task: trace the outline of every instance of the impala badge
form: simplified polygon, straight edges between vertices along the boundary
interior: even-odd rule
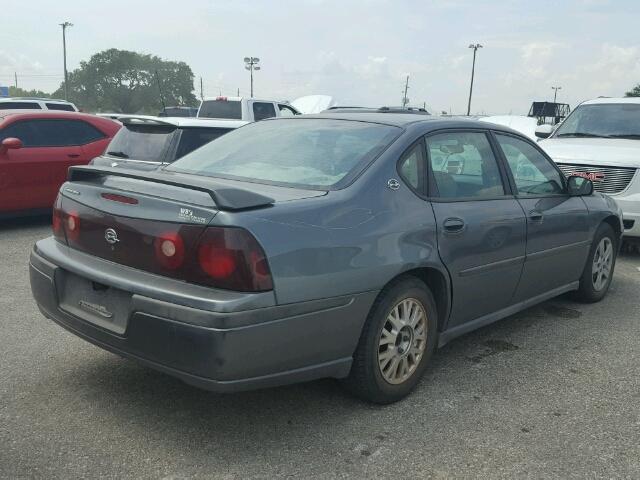
[[[105,234],[104,237],[107,243],[111,245],[115,245],[116,243],[120,241],[117,235],[117,233],[113,228],[109,228],[105,230]]]

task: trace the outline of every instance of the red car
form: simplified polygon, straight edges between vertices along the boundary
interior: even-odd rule
[[[95,157],[103,153],[112,138],[122,125],[112,120],[78,112],[7,110],[0,112],[0,217],[12,216],[27,213],[45,212],[51,209],[61,184],[65,181],[68,167],[73,165],[86,164]]]

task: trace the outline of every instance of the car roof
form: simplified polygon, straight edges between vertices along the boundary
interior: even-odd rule
[[[226,101],[241,101],[244,99],[251,100],[255,102],[262,102],[279,103],[289,105],[291,104],[287,101],[278,100],[272,99],[264,99],[249,97],[236,96],[232,96],[218,95],[220,96],[204,97],[203,101],[216,101],[222,99],[226,99]]]
[[[640,97],[626,97],[622,98],[602,97],[597,98],[583,102],[581,105],[600,104],[640,104]]]
[[[6,110],[0,110],[0,125],[6,120],[16,117],[22,120],[51,118],[56,119],[63,119],[66,117],[73,119],[83,119],[95,125],[108,125],[118,125],[118,123],[108,118],[103,118],[87,113],[72,111],[52,110],[8,109]],[[109,122],[108,124],[104,122]]]
[[[141,115],[118,115],[117,120],[123,123],[134,124],[132,123],[155,125],[172,125],[181,128],[191,127],[210,128],[238,128],[245,125],[250,122],[239,120],[209,119],[193,117],[164,117]]]
[[[485,130],[488,128],[514,133],[513,129],[504,126],[481,121],[474,118],[449,116],[443,117],[429,115],[409,113],[366,113],[368,114],[346,112],[344,113],[334,113],[329,110],[316,115],[304,115],[293,117],[285,117],[289,119],[306,118],[326,118],[384,124],[400,127],[406,127],[410,125],[420,124],[429,127],[429,131],[442,128],[476,128]],[[271,120],[281,120],[279,119],[268,119]]]

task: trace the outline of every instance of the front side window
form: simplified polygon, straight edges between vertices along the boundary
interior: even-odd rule
[[[262,102],[254,102],[253,107],[254,121],[259,121],[267,118],[271,118],[276,116],[274,105],[272,103]]]
[[[640,139],[640,104],[622,103],[618,104],[591,104],[578,106],[557,129],[554,138],[588,137],[597,137],[620,138]]]
[[[21,140],[23,144],[23,147],[34,147],[37,142],[37,130],[33,127],[34,121],[19,121],[11,124],[2,130],[0,130],[0,141],[1,141],[7,138],[17,138]]]
[[[282,119],[253,123],[233,131],[196,150],[168,166],[167,170],[217,177],[294,186],[325,188],[340,188],[339,182],[351,179],[361,171],[401,133],[402,129],[392,126],[357,121],[299,118]]]
[[[560,194],[564,192],[564,183],[561,175],[548,159],[532,145],[527,142],[508,135],[496,134],[496,138],[506,158],[519,194],[524,195],[537,195]]]
[[[475,132],[451,132],[432,135],[427,137],[427,142],[430,164],[434,182],[438,190],[438,195],[443,198],[490,198],[504,195],[504,189],[498,165],[489,142],[485,133]]]

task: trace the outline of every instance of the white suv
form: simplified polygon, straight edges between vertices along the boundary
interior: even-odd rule
[[[12,98],[0,98],[0,110],[15,109],[46,110],[69,111],[78,111],[78,109],[73,103],[63,100],[44,98],[20,97],[16,97]]]
[[[607,194],[616,200],[623,212],[624,236],[640,238],[640,98],[599,98],[581,103],[551,134],[549,126],[541,124],[536,131],[537,137],[546,138],[539,143],[566,174],[577,173],[588,176],[594,181],[594,190]]]

